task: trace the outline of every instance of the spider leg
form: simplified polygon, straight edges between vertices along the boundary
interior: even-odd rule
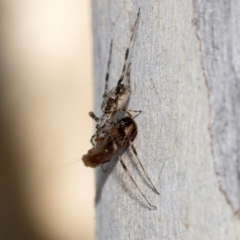
[[[129,112],[133,112],[138,113],[134,116],[132,117],[135,118],[141,114],[143,112],[140,110],[132,110],[128,109]]]
[[[127,79],[127,83],[130,94],[131,92],[131,86],[130,82],[131,78],[130,80],[131,66],[131,61],[128,65],[126,75]]]
[[[132,41],[135,31],[139,18],[140,12],[140,7],[137,15],[137,16],[132,32],[130,40],[127,48],[125,53],[125,57],[122,71],[121,75],[118,81],[117,86],[116,93],[120,92],[119,91],[119,89],[120,85],[124,78],[126,70],[126,66],[129,54],[129,51]]]
[[[127,85],[121,86],[123,87],[125,92],[130,95],[131,93],[130,75],[131,69],[131,61],[128,65],[126,75],[127,81]],[[117,84],[115,95],[116,93],[116,100],[115,98],[116,105],[117,105],[119,97],[119,92],[121,87],[120,87],[122,84],[118,85]],[[122,111],[126,112],[131,118],[131,114],[130,113],[126,111],[126,105],[125,107],[124,105],[123,109],[125,109],[125,110]],[[118,109],[118,106],[115,108]],[[121,109],[119,109],[120,110],[121,112]]]
[[[129,117],[134,118],[135,118],[143,112],[140,110],[131,110],[126,108],[126,106],[125,106],[120,110],[126,113]],[[136,115],[132,117],[132,114],[129,112],[133,112],[138,113]]]
[[[107,95],[108,82],[109,78],[109,72],[111,59],[112,51],[113,40],[111,40],[110,48],[109,53],[108,63],[107,68],[105,79],[105,87],[103,97],[104,99]]]
[[[100,118],[97,117],[93,112],[89,112],[89,116],[97,122],[99,122]]]
[[[130,146],[131,146],[132,150],[138,161],[145,175],[151,184],[155,192],[159,195],[160,195],[156,188],[152,182],[150,178],[146,172],[139,158],[136,150],[131,140],[128,138]]]
[[[118,158],[123,168],[129,176],[132,181],[139,191],[140,192],[142,196],[151,208],[156,209],[157,209],[157,207],[153,205],[149,202],[147,198],[140,189],[139,187],[131,175],[122,159],[120,155],[119,154],[118,152]]]
[[[130,82],[131,78],[130,80],[131,66],[131,61],[128,65],[126,74],[127,80],[127,87],[129,90],[130,93],[131,91],[131,84]],[[132,115],[131,114],[130,112],[134,112],[137,113],[134,117],[133,115],[133,118],[135,118],[140,114],[143,112],[140,110],[134,110],[126,109],[126,106],[121,109],[130,117],[132,117]]]
[[[127,83],[127,87],[129,90],[130,93],[131,91],[131,85],[130,81],[131,65],[131,61],[128,65],[127,72],[126,71]],[[130,117],[132,117],[132,116],[133,115],[129,112],[133,112],[138,113],[134,116],[133,117],[133,118],[135,118],[140,114],[141,114],[142,111],[140,110],[134,110],[126,109],[126,106],[121,109]]]
[[[125,107],[121,110],[124,111],[129,117],[134,118],[135,118],[143,112],[140,110],[134,110],[126,109],[126,107]],[[135,116],[131,116],[133,115],[129,112],[133,112],[137,113]]]
[[[94,138],[98,135],[96,134],[95,134],[91,137],[90,141],[93,146],[95,146],[94,142]]]

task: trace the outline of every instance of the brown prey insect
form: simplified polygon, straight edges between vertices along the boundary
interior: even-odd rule
[[[144,173],[152,186],[154,191],[158,194],[159,193],[153,184],[146,172],[137,154],[137,152],[133,144],[133,142],[137,135],[137,125],[133,118],[129,117],[124,117],[124,118],[117,120],[108,133],[102,137],[99,137],[94,140],[96,144],[93,148],[88,151],[88,153],[83,156],[82,159],[85,165],[94,168],[100,165],[110,161],[113,156],[117,155],[120,162],[122,166],[129,176],[143,197],[146,201],[152,208],[156,209],[156,207],[150,203],[137,184],[129,172],[119,153],[121,149],[125,146],[130,146],[140,165]]]

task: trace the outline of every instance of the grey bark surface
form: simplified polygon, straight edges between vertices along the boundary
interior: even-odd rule
[[[95,78],[95,110],[97,115],[101,115],[100,107],[101,103],[110,42],[113,38],[113,51],[110,74],[110,89],[116,84],[121,72],[125,51],[139,6],[141,9],[140,18],[133,44],[130,51],[132,92],[128,108],[143,111],[136,119],[139,131],[134,144],[146,170],[159,191],[161,196],[155,194],[150,187],[130,149],[123,154],[123,158],[132,175],[151,203],[157,206],[157,210],[150,210],[122,167],[115,158],[106,166],[108,173],[97,170],[96,179],[97,186],[96,207],[96,238],[100,240],[117,239],[240,239],[239,205],[239,161],[240,157],[239,146],[240,121],[239,96],[239,70],[240,34],[238,21],[240,14],[239,3],[235,1],[223,2],[215,5],[209,1],[93,1],[94,62]]]
[[[203,58],[203,65],[202,65],[210,96],[209,103],[210,105],[212,145],[216,170],[218,176],[220,187],[225,195],[227,200],[236,214],[240,215],[240,46],[239,42],[240,36],[240,2],[236,0],[231,1],[221,1],[216,4],[212,1],[196,1],[198,24],[198,35],[201,46],[201,50]]]

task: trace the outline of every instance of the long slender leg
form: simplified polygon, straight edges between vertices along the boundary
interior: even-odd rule
[[[131,84],[130,80],[131,81],[130,77],[131,69],[131,61],[128,65],[126,74],[127,82],[127,87],[129,90],[130,93],[131,91]],[[140,110],[134,110],[126,109],[126,106],[121,109],[129,116],[132,117],[132,116],[133,115],[129,112],[133,112],[138,113],[134,116],[133,117],[134,118],[135,118],[140,114],[143,112]]]
[[[131,175],[122,159],[118,153],[118,158],[123,168],[127,173],[137,188],[141,194],[148,204],[150,206],[155,209],[157,209],[157,207],[151,204],[143,193],[140,189],[135,181]]]
[[[112,51],[113,40],[111,40],[110,48],[109,52],[109,56],[107,68],[105,79],[105,87],[103,97],[104,99],[107,95],[108,82],[109,78],[109,72],[111,59]]]
[[[156,188],[149,177],[144,168],[139,158],[136,150],[131,140],[129,138],[129,142],[134,154],[135,154],[136,157],[141,167],[147,178],[151,184],[155,192],[159,195],[160,195]]]
[[[140,110],[132,110],[128,109],[129,112],[133,112],[138,113],[134,116],[132,117],[135,118],[141,114],[143,112]]]
[[[124,78],[126,70],[126,64],[128,59],[129,53],[129,51],[133,37],[135,32],[136,26],[138,22],[140,13],[140,7],[137,15],[137,16],[132,32],[130,40],[127,48],[125,53],[125,57],[122,71],[121,75],[118,81],[116,92],[117,94],[119,91],[120,85]]]
[[[126,114],[130,117],[135,118],[143,112],[140,110],[132,110],[124,108],[121,110],[127,113]],[[136,115],[132,117],[132,114],[129,112],[136,112],[137,114]]]
[[[131,92],[131,84],[130,82],[131,78],[130,80],[131,68],[131,61],[128,65],[126,75],[127,79],[127,83],[130,94]]]

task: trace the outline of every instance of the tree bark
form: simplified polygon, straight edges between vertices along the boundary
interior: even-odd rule
[[[240,239],[239,213],[240,209],[240,190],[239,165],[240,155],[239,147],[240,139],[240,66],[239,62],[240,44],[240,26],[239,22],[240,5],[237,0],[215,4],[214,1],[134,1],[120,2],[93,1],[94,60],[95,74],[95,99],[96,113],[101,116],[100,105],[104,88],[104,78],[107,64],[110,42],[113,38],[113,52],[110,70],[110,89],[115,86],[121,73],[125,52],[139,7],[141,7],[140,17],[129,58],[132,64],[131,73],[131,82],[132,92],[128,108],[143,111],[136,119],[139,130],[134,144],[147,172],[159,191],[161,196],[154,194],[129,148],[123,155],[123,158],[130,172],[151,203],[157,206],[157,210],[150,210],[138,191],[116,159],[107,166],[108,174],[97,170],[96,223],[96,232],[98,240],[116,239]]]

